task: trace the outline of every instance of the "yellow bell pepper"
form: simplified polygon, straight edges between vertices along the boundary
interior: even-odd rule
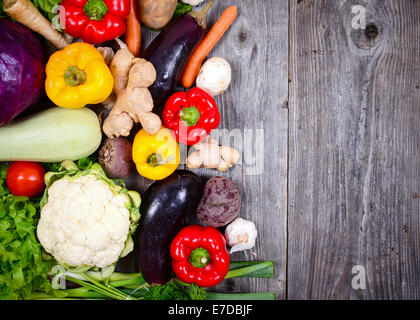
[[[89,44],[81,42],[77,42],[69,45],[65,48],[52,54],[46,66],[46,75],[45,88],[47,95],[53,103],[61,107],[68,108],[81,108],[88,104],[97,104],[106,100],[112,92],[114,83],[113,77],[100,52],[93,46]]]
[[[150,135],[143,129],[136,134],[133,144],[132,154],[133,160],[136,165],[137,170],[140,175],[151,180],[161,180],[169,176],[177,169],[180,160],[179,147],[171,131],[163,127],[154,135]]]

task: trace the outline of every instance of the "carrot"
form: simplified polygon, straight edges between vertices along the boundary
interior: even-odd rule
[[[18,22],[24,25],[30,29],[38,33],[48,40],[56,47],[59,49],[62,49],[68,45],[67,41],[57,30],[53,28],[52,23],[43,16],[35,7],[29,0],[3,0],[3,6],[5,13]]]
[[[236,18],[237,14],[237,6],[229,6],[224,12],[196,48],[191,55],[187,63],[182,75],[181,80],[182,85],[186,88],[192,87],[194,83],[204,60],[217,43],[227,30],[232,24]]]
[[[135,57],[139,57],[140,53],[141,41],[141,25],[138,17],[137,6],[137,0],[131,0],[131,9],[129,14],[126,19],[126,26],[127,30],[126,31],[125,38],[126,44],[129,50]]]

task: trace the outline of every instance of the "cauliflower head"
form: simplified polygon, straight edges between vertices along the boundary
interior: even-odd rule
[[[72,267],[86,266],[104,268],[114,264],[120,257],[126,255],[132,250],[133,244],[131,237],[135,230],[140,216],[139,212],[140,196],[135,192],[126,190],[106,177],[99,164],[94,164],[91,169],[86,171],[78,170],[73,162],[64,163],[71,170],[47,174],[47,189],[41,202],[42,209],[37,228],[37,236],[45,251],[50,254],[61,264]]]

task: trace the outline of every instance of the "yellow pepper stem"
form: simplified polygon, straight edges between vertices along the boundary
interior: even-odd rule
[[[86,82],[86,73],[75,66],[69,66],[66,71],[64,75],[64,78],[67,85],[73,87],[83,84]]]
[[[162,156],[156,153],[154,153],[148,156],[150,157],[147,158],[147,162],[151,167],[155,167],[161,165],[163,165],[175,159],[176,158],[172,155],[169,157],[165,159],[162,158]]]

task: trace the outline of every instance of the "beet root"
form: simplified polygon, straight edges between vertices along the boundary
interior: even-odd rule
[[[241,206],[241,196],[239,188],[234,182],[227,178],[219,176],[217,176],[208,180],[205,185],[203,194],[197,210],[197,216],[200,221],[207,225],[218,228],[226,225],[232,221],[238,216]]]
[[[99,152],[98,160],[105,172],[108,177],[114,179],[120,179],[127,178],[133,172],[135,167],[132,158],[132,145],[130,141],[123,137],[119,137],[112,139],[106,139],[101,148]]]

